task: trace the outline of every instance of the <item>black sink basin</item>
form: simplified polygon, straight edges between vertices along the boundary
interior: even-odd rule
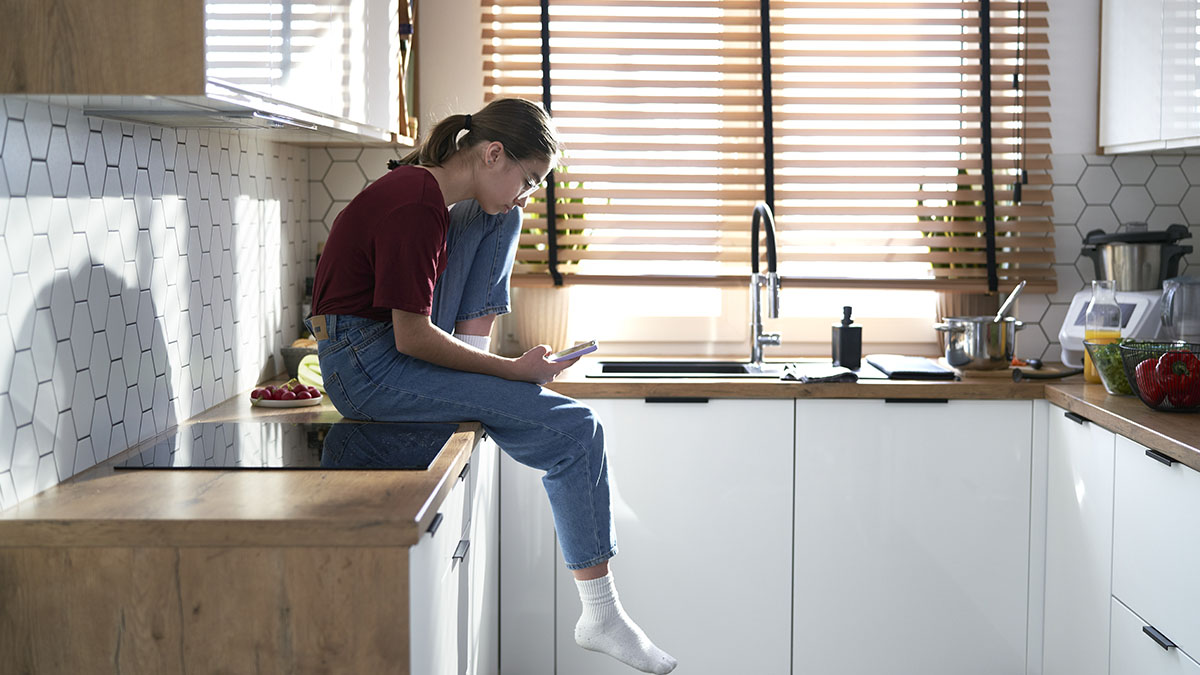
[[[599,373],[588,373],[587,377],[742,377],[778,378],[782,373],[786,364],[782,363],[765,363],[760,366],[754,366],[747,362],[725,361],[703,361],[667,360],[659,361],[632,360],[628,361],[601,361]]]

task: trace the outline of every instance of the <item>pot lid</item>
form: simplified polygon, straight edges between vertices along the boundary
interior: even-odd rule
[[[1099,229],[1088,232],[1084,239],[1084,245],[1097,245],[1119,243],[1162,243],[1167,244],[1192,236],[1187,226],[1180,224],[1172,224],[1164,231],[1148,231],[1146,223],[1126,223],[1126,231],[1108,234]]]

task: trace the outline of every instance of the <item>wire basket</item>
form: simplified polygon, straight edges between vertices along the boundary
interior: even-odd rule
[[[1200,343],[1177,342],[1171,343],[1140,342],[1119,345],[1125,375],[1133,391],[1143,403],[1154,410],[1183,412],[1200,410]]]

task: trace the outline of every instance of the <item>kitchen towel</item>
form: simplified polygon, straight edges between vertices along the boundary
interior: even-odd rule
[[[825,382],[855,382],[859,379],[855,373],[844,367],[818,363],[788,363],[780,379],[791,381],[799,381],[804,383]]]
[[[866,356],[867,362],[894,380],[953,380],[957,377],[953,371],[942,367],[930,359],[922,357],[888,354],[875,354]]]

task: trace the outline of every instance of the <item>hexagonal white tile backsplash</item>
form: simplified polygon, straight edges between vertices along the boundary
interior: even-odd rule
[[[314,244],[310,235],[308,149],[271,142],[254,133],[150,127],[86,118],[77,110],[14,98],[0,98],[0,363],[0,508],[5,508],[247,388],[283,368],[279,350],[299,334],[304,280],[311,272]]]
[[[304,149],[270,142],[252,134],[125,125],[85,118],[76,110],[4,98],[0,126],[0,216],[4,223],[0,260],[0,508],[6,507],[246,388],[280,369],[279,350],[298,332],[304,284],[317,243],[324,240],[336,215],[360,189],[386,172],[386,160],[400,156],[394,149],[340,147]],[[1120,156],[1054,155],[1055,261],[1061,288],[1055,295],[1025,295],[1017,314],[1032,325],[1020,334],[1021,355],[1058,358],[1057,332],[1072,296],[1093,278],[1090,261],[1080,256],[1083,234],[1096,227],[1110,231],[1131,220],[1146,220],[1155,230],[1177,221],[1200,227],[1200,153]]]

